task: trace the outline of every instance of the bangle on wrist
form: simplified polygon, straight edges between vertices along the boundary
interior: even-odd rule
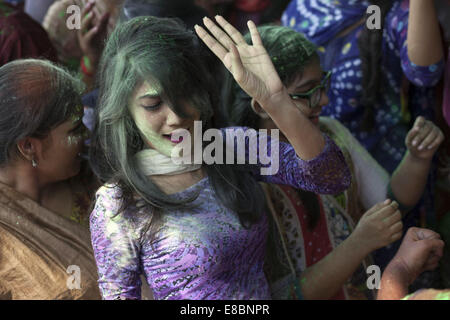
[[[94,72],[93,72],[91,64],[89,59],[87,56],[83,56],[83,57],[81,60],[81,64],[80,64],[83,74],[87,76],[92,77],[94,76]]]

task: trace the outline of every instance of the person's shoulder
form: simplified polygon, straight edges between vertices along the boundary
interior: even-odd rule
[[[97,191],[96,193],[97,197],[100,196],[115,197],[119,196],[120,197],[122,193],[122,190],[120,186],[116,183],[113,183],[110,182],[103,184]]]
[[[97,208],[102,207],[106,209],[111,212],[118,212],[122,204],[122,189],[115,183],[106,183],[99,188],[96,193],[95,202],[95,207]]]

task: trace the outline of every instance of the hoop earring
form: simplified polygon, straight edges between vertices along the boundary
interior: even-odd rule
[[[34,156],[31,161],[32,163],[33,168],[36,168],[37,167],[37,163],[34,158]]]

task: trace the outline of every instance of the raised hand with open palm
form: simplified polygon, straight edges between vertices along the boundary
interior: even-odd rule
[[[236,29],[221,16],[216,16],[217,25],[206,16],[203,21],[207,29],[211,32],[212,36],[203,28],[199,26],[195,27],[196,32],[201,39],[222,62],[245,92],[263,105],[265,101],[275,98],[282,93],[285,89],[270,58],[263,45],[255,24],[251,21],[247,22],[250,32],[252,41],[251,45],[246,42],[240,32]]]

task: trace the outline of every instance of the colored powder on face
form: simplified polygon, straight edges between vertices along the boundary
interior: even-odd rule
[[[156,96],[160,94],[158,89],[155,87],[154,89],[152,86],[152,88],[148,90],[145,94],[145,95],[149,95]]]
[[[171,142],[164,138],[159,134],[154,131],[147,122],[146,117],[140,114],[142,112],[146,112],[135,106],[134,108],[130,107],[129,109],[137,127],[143,136],[148,142],[152,144],[153,148],[159,152],[167,156],[171,156],[172,150],[174,146]],[[145,95],[155,96],[159,96],[161,91],[158,85],[153,86],[146,83],[147,89],[144,94]]]
[[[83,135],[71,135],[67,137],[67,146],[70,147],[73,145],[78,145],[83,139]]]

